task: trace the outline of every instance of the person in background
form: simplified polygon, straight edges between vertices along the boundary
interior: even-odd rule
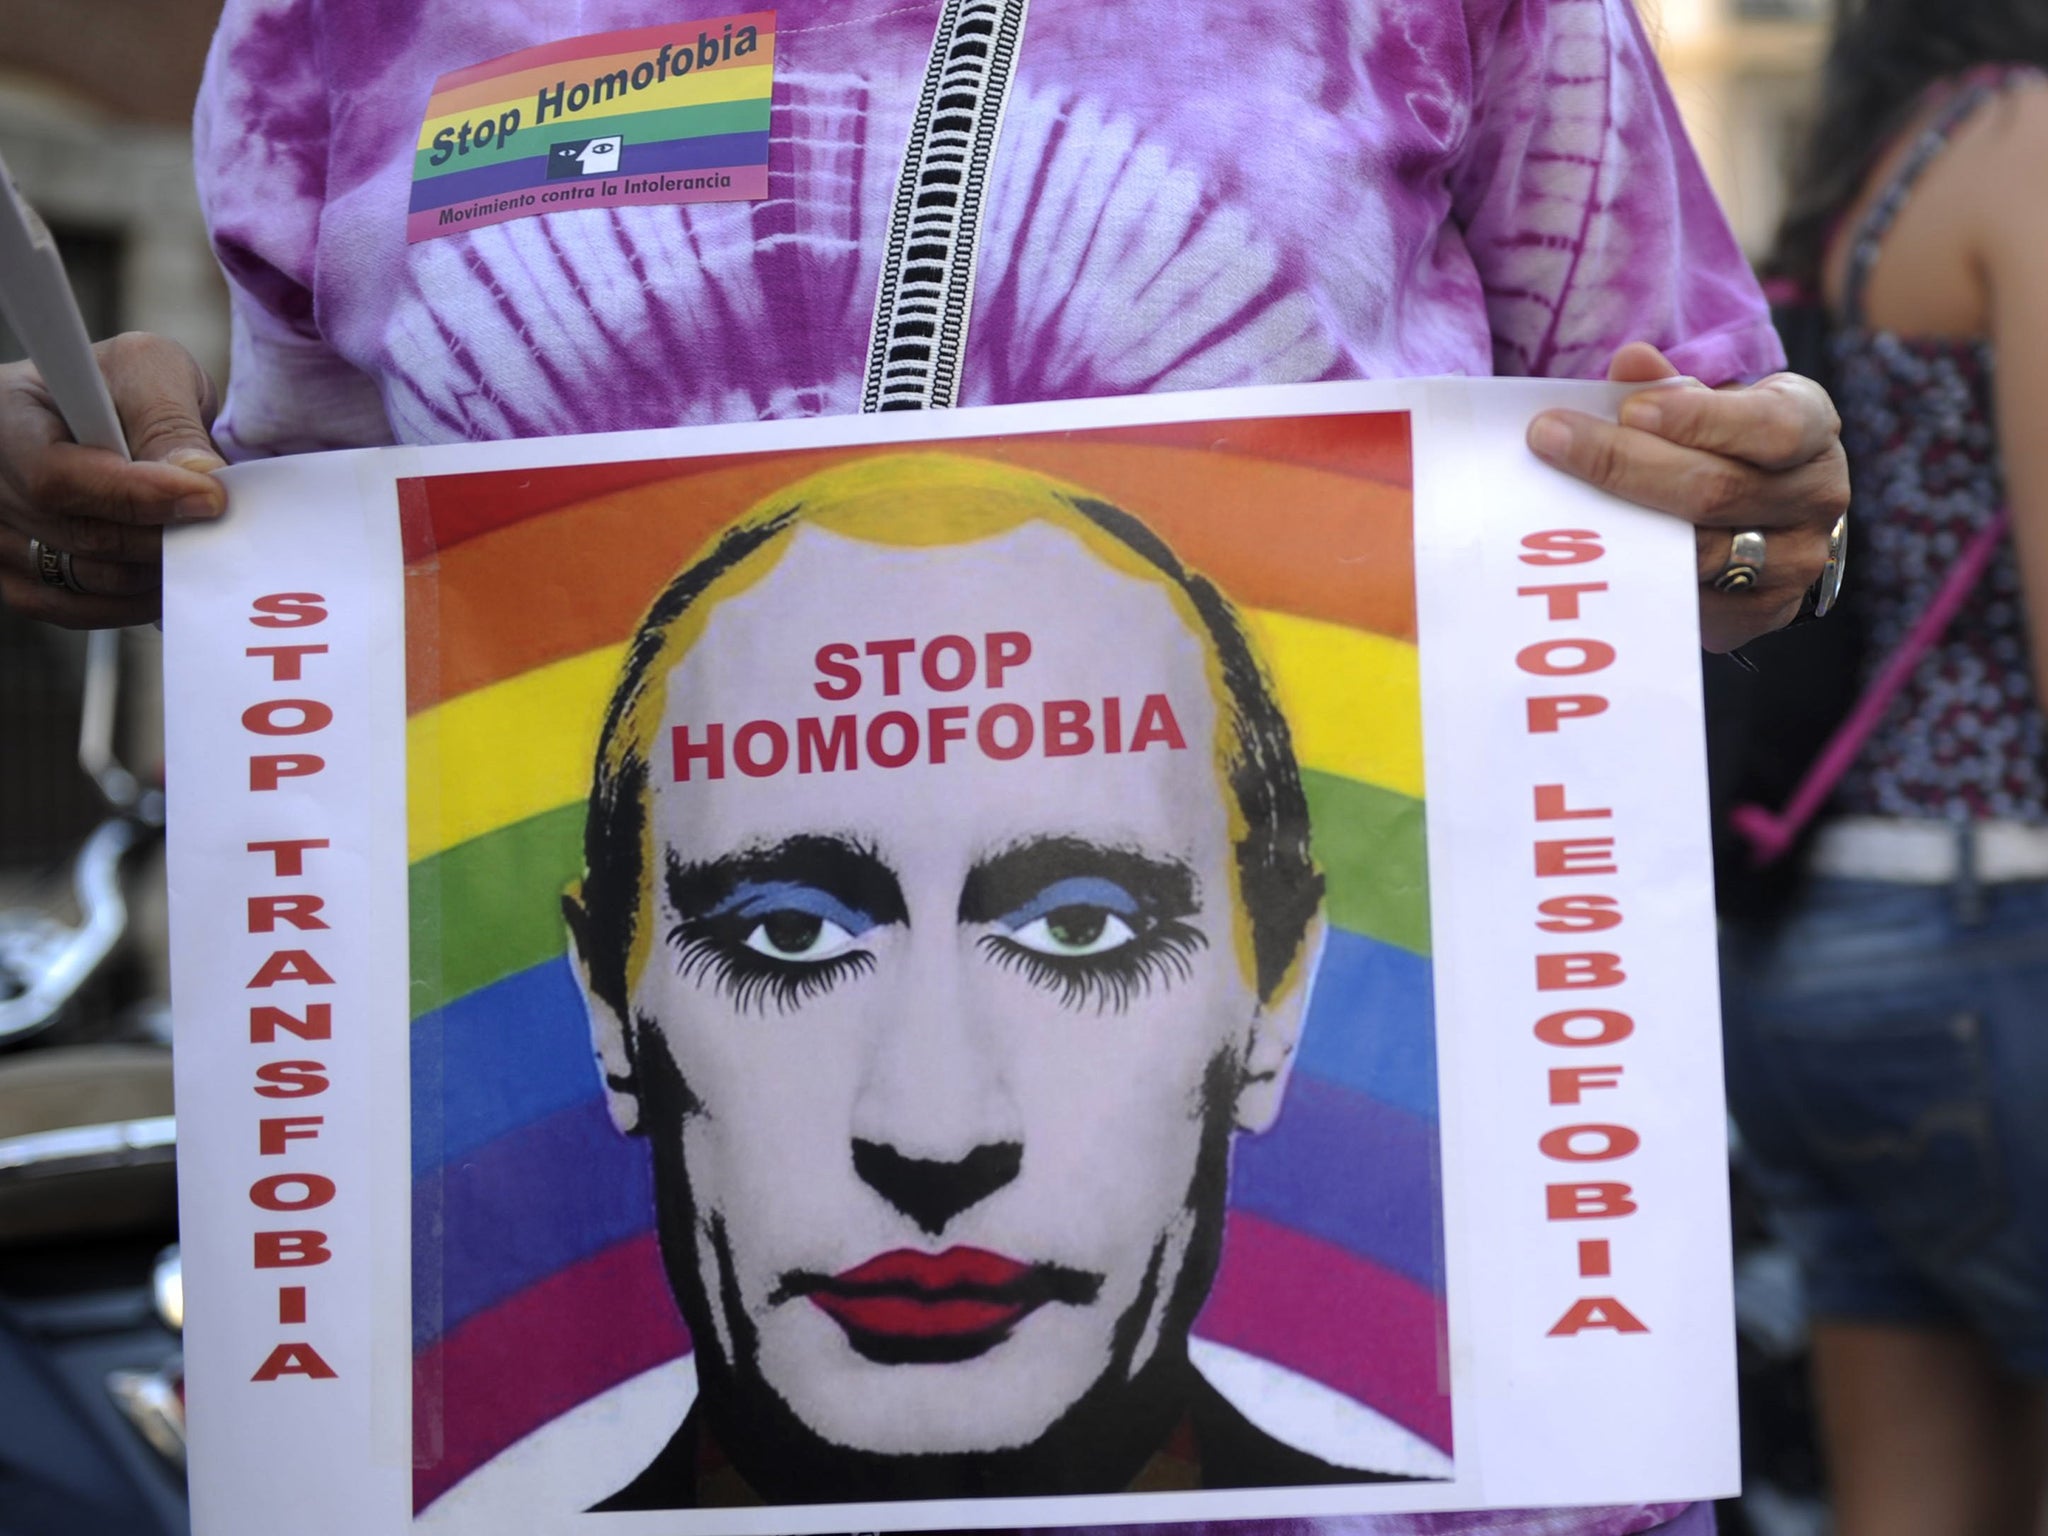
[[[1973,537],[2008,510],[2012,532],[1843,779],[1790,906],[1777,922],[1733,923],[1727,971],[1731,1101],[1764,1191],[1807,1276],[1818,1396],[1840,1536],[2036,1532],[2048,1464],[2048,1266],[2048,726],[2041,706],[2048,665],[2048,76],[2048,9],[2035,0],[1843,0],[1805,175],[1780,237],[1775,266],[1826,304],[1836,393],[1858,490],[1856,603],[1866,622],[1865,682],[1899,649]]]
[[[1561,470],[1697,525],[1703,641],[1724,651],[1789,621],[1820,576],[1849,492],[1833,406],[1813,382],[1787,374],[1760,295],[1691,152],[1630,0],[1252,0],[1032,0],[813,0],[777,7],[768,127],[732,151],[766,158],[732,200],[582,208],[562,199],[624,145],[552,138],[600,59],[612,92],[663,79],[683,38],[743,36],[747,19],[643,0],[590,0],[575,7],[229,0],[211,54],[195,127],[201,197],[234,300],[234,377],[216,423],[214,388],[175,346],[144,336],[104,343],[102,359],[138,461],[132,466],[70,444],[31,368],[0,369],[0,599],[35,617],[80,627],[143,622],[155,615],[161,526],[222,513],[221,460],[364,445],[565,434],[853,411],[895,397],[905,372],[959,383],[911,403],[1003,403],[1324,379],[1494,373],[1694,383],[1639,392],[1615,423],[1550,411],[1531,424],[1530,449]],[[1373,1521],[1373,1531],[1698,1535],[1712,1526],[1708,1510],[1667,1505]],[[481,139],[468,113],[511,55],[529,50],[524,116],[493,100],[492,139],[548,119],[547,181],[523,192],[499,142],[479,174],[456,168]],[[901,297],[934,262],[967,283],[941,346]],[[1002,129],[919,161],[963,102]],[[967,24],[1015,39],[1000,50],[942,29]]]

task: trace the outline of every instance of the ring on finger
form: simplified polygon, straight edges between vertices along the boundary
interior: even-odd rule
[[[63,584],[68,591],[80,595],[91,595],[88,589],[79,582],[74,572],[73,564],[74,556],[70,551],[60,553],[60,565]]]
[[[1765,537],[1760,531],[1749,530],[1735,533],[1732,538],[1729,554],[1721,570],[1712,578],[1710,585],[1716,592],[1729,593],[1745,591],[1754,587],[1760,579],[1767,557]]]
[[[31,536],[29,540],[29,560],[42,585],[61,587],[65,585],[64,575],[60,552],[42,543],[40,539]]]
[[[1833,525],[1829,535],[1824,568],[1812,591],[1812,611],[1815,618],[1825,616],[1835,605],[1839,597],[1845,572],[1848,540],[1848,515],[1845,511]]]
[[[59,587],[77,595],[88,595],[87,590],[77,581],[73,567],[72,552],[56,550],[35,537],[29,539],[31,561],[42,584],[46,586]]]

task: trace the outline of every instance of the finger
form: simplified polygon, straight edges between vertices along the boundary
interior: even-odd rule
[[[1625,425],[1681,445],[1738,459],[1764,469],[1789,469],[1829,453],[1839,438],[1840,420],[1826,392],[1815,382],[1794,374],[1778,374],[1744,389],[1658,389],[1631,396],[1618,412]]]
[[[68,435],[35,365],[26,360],[0,365],[0,473],[14,462],[23,461],[52,442],[64,440]]]
[[[1825,564],[1828,540],[1826,534],[1814,528],[1803,527],[1770,531],[1765,537],[1765,557],[1757,584],[1748,591],[1762,597],[1773,598],[1789,593],[1802,595],[1818,578]],[[1696,528],[1697,569],[1700,581],[1705,585],[1719,576],[1731,563],[1733,534],[1723,528]]]
[[[1703,587],[1700,602],[1701,645],[1703,649],[1718,653],[1730,651],[1790,623],[1799,611],[1804,590],[1761,601],[1751,593],[1722,594]]]
[[[1611,382],[1630,383],[1646,383],[1680,376],[1680,370],[1656,347],[1646,342],[1637,341],[1626,344],[1611,359],[1607,377]]]
[[[32,505],[8,508],[0,523],[11,526],[3,538],[24,542],[32,536],[54,550],[100,561],[153,566],[160,562],[162,530],[156,525],[121,522],[101,517],[57,514]]]
[[[160,563],[133,563],[111,562],[74,555],[70,564],[71,579],[87,596],[134,596],[156,591],[161,585]],[[27,540],[11,536],[0,536],[0,568],[25,579],[41,582],[40,570]],[[54,590],[69,591],[61,586]]]
[[[43,448],[25,464],[20,486],[25,515],[51,519],[68,518],[147,526],[218,519],[225,507],[225,490],[212,475],[164,462],[126,462],[110,451],[60,441]]]
[[[1706,526],[1761,529],[1830,524],[1846,504],[1846,480],[1831,455],[1791,470],[1772,472],[1730,457],[1683,446],[1654,435],[1576,412],[1548,411],[1533,420],[1527,438],[1531,450],[1545,462],[1628,501]]]
[[[0,370],[0,519],[27,529],[22,510],[149,523],[205,520],[224,510],[224,488],[209,473],[222,465],[204,429],[216,405],[212,384],[183,349],[161,338],[130,334],[102,343],[95,349],[138,462],[129,464],[118,453],[73,444],[40,376],[30,366],[17,364]]]
[[[9,576],[0,576],[0,604],[29,619],[71,629],[98,629],[128,627],[151,623],[161,618],[160,592],[130,597],[112,597],[72,594],[60,588],[44,587]]]
[[[161,614],[160,592],[153,589],[134,594],[73,593],[63,587],[44,584],[29,565],[25,541],[0,538],[0,603],[29,619],[70,628],[110,628],[151,622]],[[74,561],[74,575],[78,570],[78,562]]]
[[[73,581],[88,594],[98,596],[137,596],[158,591],[162,584],[161,563],[115,563],[74,556],[72,564]]]
[[[1769,532],[1765,538],[1765,556],[1754,586],[1725,592],[1715,590],[1711,582],[1730,566],[1733,535],[1719,528],[1696,529],[1698,568],[1701,585],[1700,610],[1702,647],[1716,652],[1734,649],[1793,620],[1826,561],[1828,541],[1825,533],[1810,526]]]
[[[220,468],[224,464],[207,431],[219,406],[212,381],[184,348],[164,337],[133,331],[97,344],[95,348],[133,457],[141,461],[177,463],[200,473]]]
[[[49,533],[36,533],[50,547],[70,553],[74,558],[86,558],[101,562],[158,567],[161,561],[162,529],[155,526],[142,526],[89,517],[66,517],[55,519]]]

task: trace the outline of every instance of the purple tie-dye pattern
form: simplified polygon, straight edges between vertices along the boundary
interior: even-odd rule
[[[1647,338],[1712,383],[1765,373],[1782,362],[1760,298],[1700,174],[1626,0],[1173,0],[1035,0],[990,193],[963,399],[986,403],[1313,379],[1488,372],[1596,376],[1623,341]],[[407,247],[403,233],[413,140],[438,75],[537,43],[664,20],[648,0],[499,0],[480,8],[400,0],[228,0],[195,124],[201,192],[234,297],[233,375],[217,434],[233,458],[343,446],[546,435],[855,411],[880,242],[938,0],[794,0],[780,5],[768,199],[756,204],[580,211],[500,225]],[[1711,1511],[1677,1505],[1182,1525],[1196,1536],[1712,1536]],[[706,0],[695,16],[741,10]]]
[[[1688,370],[1716,382],[1764,373],[1780,360],[1757,293],[1686,145],[1627,0],[1293,0],[1035,0],[989,196],[962,400],[985,403],[1325,378],[1492,372],[1597,375],[1624,340],[1658,341]],[[521,0],[476,7],[366,0],[229,0],[197,119],[201,189],[236,300],[235,368],[220,434],[238,456],[371,442],[498,438],[854,411],[883,228],[938,0],[796,0],[780,6],[769,197],[761,203],[565,212],[405,245],[412,141],[436,76],[538,42],[646,24],[667,14],[642,0]]]

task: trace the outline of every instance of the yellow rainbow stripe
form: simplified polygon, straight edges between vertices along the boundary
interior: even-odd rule
[[[1274,689],[1293,736],[1296,759],[1302,768],[1351,778],[1419,800],[1424,794],[1419,669],[1415,644],[1367,631],[1270,610],[1249,609],[1242,612],[1255,645],[1273,677]]]
[[[624,644],[591,650],[452,699],[410,718],[407,737],[410,788],[408,811],[409,860],[415,861],[588,796],[596,733],[624,656]],[[1413,644],[1384,636],[1266,610],[1245,610],[1244,617],[1272,675],[1279,702],[1292,724],[1300,765],[1419,798],[1423,788],[1417,655]]]

